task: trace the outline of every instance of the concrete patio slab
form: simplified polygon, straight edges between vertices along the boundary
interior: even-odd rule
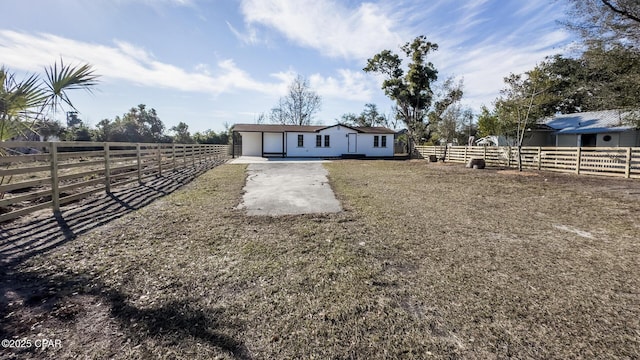
[[[231,160],[227,163],[234,164],[248,164],[261,163],[259,164],[268,163],[325,163],[331,161],[320,158],[266,158],[255,156],[242,156]]]
[[[248,175],[244,191],[243,201],[238,208],[246,210],[249,216],[265,215],[270,216],[322,213],[334,213],[342,211],[340,203],[336,198],[328,182],[327,171],[320,162],[300,162],[274,162],[250,163],[247,169]]]

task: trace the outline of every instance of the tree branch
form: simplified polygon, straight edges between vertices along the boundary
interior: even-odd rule
[[[610,2],[612,1],[610,0],[601,0],[602,3],[606,6],[612,11],[627,18],[636,22],[640,23],[640,17],[636,16],[628,11],[618,8]]]

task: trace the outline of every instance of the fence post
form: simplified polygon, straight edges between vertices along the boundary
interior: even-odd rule
[[[187,166],[187,159],[186,146],[184,143],[182,146],[182,149],[183,165],[185,169]]]
[[[576,153],[576,171],[575,169],[576,174],[580,174],[581,158],[581,147],[578,147]]]
[[[141,155],[140,145],[138,142],[136,145],[137,169],[138,182],[141,183],[142,183],[142,179],[141,166],[142,168]]]
[[[630,146],[626,151],[626,157],[625,176],[626,178],[630,178],[631,173],[632,155],[632,149]]]
[[[467,161],[467,150],[468,146],[465,146],[464,153],[464,161],[462,162],[466,163]]]
[[[484,159],[486,163],[487,153],[487,147],[485,144],[483,147],[483,161]]]
[[[111,174],[110,171],[110,147],[108,141],[103,144],[104,148],[104,152],[105,180],[105,192],[110,193]]]
[[[172,145],[172,156],[173,170],[175,171],[177,166],[176,161],[175,143],[173,144]]]
[[[508,146],[507,149],[507,167],[510,168],[511,166],[511,146]]]
[[[537,154],[538,158],[538,162],[537,166],[538,170],[541,170],[541,147],[538,147],[538,151]]]
[[[157,155],[158,153],[158,176],[162,176],[162,153],[161,144],[158,143],[157,146],[157,151],[158,149]]]
[[[52,206],[54,214],[60,213],[59,189],[58,176],[58,165],[57,142],[50,142],[50,151],[51,173],[51,186]]]

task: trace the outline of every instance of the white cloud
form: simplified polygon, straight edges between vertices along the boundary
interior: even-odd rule
[[[258,37],[257,32],[254,28],[249,27],[246,32],[242,32],[238,30],[232,25],[227,21],[227,26],[237,39],[244,43],[251,44],[255,44],[260,42]]]
[[[356,8],[350,9],[338,2],[327,0],[243,0],[241,6],[245,21],[250,29],[256,24],[275,29],[291,41],[299,45],[316,49],[326,56],[361,59],[365,59],[386,48],[395,48],[408,37],[399,30],[398,21],[381,6],[373,3],[362,3]]]
[[[192,92],[210,93],[215,95],[240,91],[256,92],[272,96],[284,95],[289,85],[297,74],[291,69],[271,74],[272,82],[257,81],[247,72],[239,68],[232,59],[219,60],[212,69],[208,64],[198,63],[191,72],[174,65],[161,62],[150,52],[142,48],[123,41],[114,41],[114,47],[77,41],[49,34],[31,34],[4,30],[0,30],[0,51],[3,55],[3,63],[11,69],[33,72],[41,72],[42,68],[51,64],[61,57],[67,62],[82,63],[86,62],[92,64],[103,81],[114,82],[124,81],[147,87],[157,87]],[[363,74],[347,70],[338,70],[337,77],[324,77],[319,74],[312,75],[310,81],[313,88],[323,96],[351,99],[364,99],[370,96],[369,83]]]
[[[249,36],[244,42],[254,41],[261,27],[274,30],[296,45],[315,49],[324,56],[363,60],[384,49],[397,50],[399,45],[410,40],[417,34],[426,34],[430,40],[439,43],[441,49],[434,53],[432,58],[442,78],[450,76],[464,77],[466,94],[465,101],[477,109],[481,103],[490,104],[503,86],[502,78],[512,72],[522,72],[530,69],[547,56],[562,51],[556,47],[567,42],[569,36],[565,31],[554,29],[558,14],[553,5],[532,2],[520,4],[508,4],[513,9],[514,19],[505,20],[495,19],[496,8],[503,5],[493,0],[470,0],[460,3],[452,3],[446,0],[432,1],[425,5],[423,1],[363,3],[351,8],[334,0],[242,0],[241,10],[245,18],[247,35],[237,34],[240,39]],[[378,91],[379,83],[364,81],[373,77],[354,71],[339,70],[337,76],[324,77],[313,74],[310,79],[312,85],[322,95],[360,101],[370,99],[374,91]]]
[[[277,82],[270,83],[257,81],[246,72],[238,68],[231,59],[219,61],[213,71],[205,64],[198,64],[195,71],[188,71],[176,66],[158,61],[151,53],[144,49],[123,41],[114,41],[115,46],[108,46],[77,41],[49,34],[31,34],[4,30],[0,30],[0,51],[3,55],[3,63],[10,68],[24,71],[37,72],[56,61],[61,56],[68,62],[86,62],[93,65],[104,81],[123,81],[130,82],[143,86],[147,86],[216,94],[238,90],[250,90],[269,94],[281,91],[283,87],[282,78],[276,75]]]
[[[377,86],[371,77],[367,76],[363,73],[344,69],[338,70],[338,77],[323,77],[318,74],[311,75],[309,80],[311,88],[321,96],[326,97],[366,102],[371,99],[373,93],[372,89],[376,88]]]
[[[461,5],[456,5],[455,11],[440,10],[437,14],[422,13],[425,23],[433,24],[426,32],[434,35],[429,37],[439,44],[439,50],[433,54],[432,60],[439,71],[440,78],[454,76],[464,78],[465,94],[463,101],[477,111],[482,104],[490,106],[504,86],[503,78],[511,73],[520,73],[530,70],[548,56],[559,53],[564,53],[571,40],[571,34],[564,30],[558,28],[556,21],[561,15],[553,5],[535,2],[505,3],[508,9],[500,9],[511,15],[504,18],[496,18],[495,11],[504,4],[494,0],[470,0]],[[451,14],[444,25],[439,17],[446,13]]]

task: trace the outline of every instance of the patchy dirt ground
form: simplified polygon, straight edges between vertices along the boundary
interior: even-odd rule
[[[2,250],[17,239],[23,245],[2,253],[7,259],[0,274],[0,338],[30,341],[41,339],[60,340],[60,347],[0,349],[0,358],[239,358],[454,358],[640,358],[640,223],[640,181],[532,172],[538,176],[525,176],[496,169],[480,170],[415,161],[338,161],[327,165],[332,186],[346,211],[337,214],[270,217],[249,217],[235,208],[240,200],[246,169],[241,165],[224,165],[211,170],[184,187],[145,206],[132,206],[133,199],[118,197],[127,212],[109,218],[114,208],[85,207],[74,211],[87,217],[78,222],[43,221],[32,228],[26,224],[3,230]],[[62,236],[63,240],[33,252],[26,245],[34,235],[39,243]]]

